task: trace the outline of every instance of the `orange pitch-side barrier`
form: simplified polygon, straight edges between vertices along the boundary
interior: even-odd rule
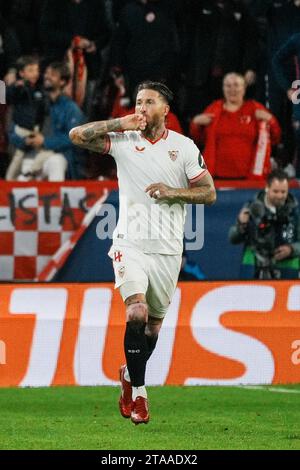
[[[300,281],[204,282],[179,284],[165,320],[156,349],[148,363],[146,380],[148,384],[222,385],[300,383]],[[118,367],[124,360],[122,347],[125,321],[125,310],[119,294],[111,284],[1,284],[0,289],[0,335],[1,349],[0,372],[0,386],[101,385],[113,385],[118,383]]]

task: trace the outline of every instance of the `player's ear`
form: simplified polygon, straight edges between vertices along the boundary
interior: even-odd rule
[[[164,113],[166,117],[167,115],[168,114],[170,110],[170,106],[168,105],[166,105],[165,108],[165,113]]]

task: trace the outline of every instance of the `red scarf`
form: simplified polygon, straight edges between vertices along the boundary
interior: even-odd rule
[[[65,91],[78,105],[80,107],[82,106],[85,98],[86,87],[87,77],[87,69],[85,61],[84,54],[82,49],[78,47],[81,37],[79,36],[75,36],[72,41],[71,47],[67,53],[67,58],[69,65],[71,73],[71,78],[70,82],[67,86]]]
[[[259,130],[257,143],[256,147],[255,158],[252,170],[249,176],[252,179],[265,179],[265,176],[270,172],[271,168],[271,164],[270,160],[271,154],[270,133],[268,124],[264,121],[259,121]]]

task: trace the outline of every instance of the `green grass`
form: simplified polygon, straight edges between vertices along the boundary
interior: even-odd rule
[[[293,393],[273,393],[267,390],[253,390],[231,387],[167,387],[148,387],[148,393],[150,401],[151,417],[149,424],[136,426],[119,415],[117,405],[119,390],[114,387],[62,387],[23,389],[0,389],[0,449],[97,449],[101,450],[150,449],[154,450],[251,449],[300,449],[300,385],[284,387],[288,390],[298,390],[299,394]]]

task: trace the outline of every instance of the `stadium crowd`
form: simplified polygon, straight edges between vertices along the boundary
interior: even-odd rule
[[[0,79],[6,83],[6,105],[0,105],[0,177],[9,180],[47,179],[53,181],[68,179],[116,179],[116,168],[112,157],[78,151],[68,138],[70,128],[85,122],[122,116],[133,111],[136,86],[142,79],[163,80],[174,92],[176,98],[168,118],[168,127],[193,138],[203,151],[209,170],[214,177],[239,179],[264,178],[271,168],[284,168],[289,177],[300,178],[300,107],[298,94],[300,71],[300,0],[109,0],[13,0],[9,2],[2,0],[0,4]]]

